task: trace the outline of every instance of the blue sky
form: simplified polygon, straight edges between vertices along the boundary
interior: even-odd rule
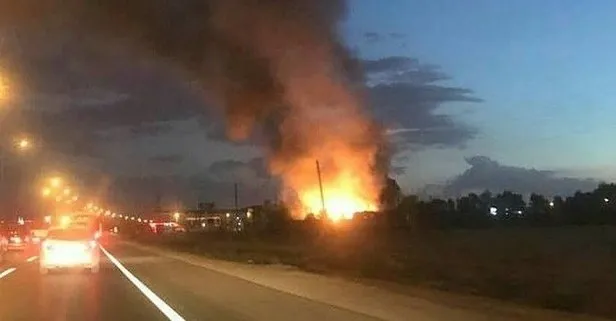
[[[616,170],[611,164],[616,157],[616,151],[610,147],[616,132],[615,96],[610,94],[616,81],[616,43],[612,39],[612,32],[616,27],[616,1],[542,1],[438,0],[422,1],[392,0],[388,1],[358,0],[352,2],[347,22],[343,25],[343,34],[351,47],[356,48],[362,57],[370,58],[397,55],[414,57],[425,63],[441,65],[443,71],[452,77],[447,84],[472,89],[484,102],[475,104],[463,103],[450,103],[442,108],[444,113],[456,114],[456,119],[477,127],[480,133],[465,149],[431,150],[412,155],[409,161],[412,167],[400,182],[408,187],[445,180],[467,168],[463,156],[484,155],[510,165],[558,170],[567,175],[614,179]],[[381,41],[367,42],[364,35],[367,31],[384,35]],[[405,36],[387,37],[391,32]]]

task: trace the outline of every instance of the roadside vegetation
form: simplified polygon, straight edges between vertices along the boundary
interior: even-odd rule
[[[346,277],[361,280],[375,280],[495,298],[547,308],[606,316],[616,319],[616,248],[616,184],[602,184],[593,192],[576,194],[566,198],[531,195],[527,205],[520,194],[505,192],[495,195],[485,192],[480,195],[471,194],[454,200],[439,200],[421,201],[412,195],[399,197],[394,185],[383,199],[393,203],[390,210],[371,216],[359,216],[349,222],[325,223],[310,216],[304,221],[293,221],[283,212],[255,212],[255,222],[240,233],[225,230],[159,235],[124,227],[120,230],[133,231],[133,237],[147,243],[215,258],[253,264],[282,264],[295,266],[306,271]],[[256,224],[263,218],[267,218],[263,224]]]
[[[293,241],[267,240],[235,236],[190,233],[172,236],[142,236],[148,243],[219,259],[255,264],[287,264],[311,272],[336,275],[357,279],[374,279],[461,293],[492,297],[541,307],[594,314],[616,318],[616,253],[616,227],[560,227],[556,228],[519,228],[476,230],[431,231],[413,235],[390,236],[376,239],[367,236],[367,231],[336,230],[310,239],[301,240],[296,234]]]

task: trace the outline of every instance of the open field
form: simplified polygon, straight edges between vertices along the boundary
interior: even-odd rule
[[[543,307],[601,315],[616,318],[616,253],[616,227],[560,227],[556,228],[511,228],[480,230],[437,231],[397,235],[351,230],[330,231],[315,237],[296,237],[266,241],[250,238],[232,238],[214,235],[192,234],[181,236],[148,238],[147,241],[185,251],[222,259],[260,264],[279,263],[293,265],[312,272],[342,275],[353,278],[382,280],[502,299]]]

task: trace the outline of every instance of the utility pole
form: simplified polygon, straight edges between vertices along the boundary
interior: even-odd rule
[[[238,202],[238,184],[236,183],[234,183],[234,202],[236,213],[237,213],[239,209]]]
[[[326,210],[322,181],[320,165],[318,160],[316,160],[316,165],[318,180],[319,184],[320,194],[322,209],[322,215],[325,216],[327,215]]]

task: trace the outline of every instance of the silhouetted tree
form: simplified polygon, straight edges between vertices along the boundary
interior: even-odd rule
[[[419,204],[419,200],[418,196],[414,195],[408,195],[403,198],[398,207],[397,211],[395,211],[396,215],[393,219],[400,224],[407,227],[412,227],[419,211],[418,204]]]
[[[396,180],[388,177],[386,180],[386,184],[381,192],[380,197],[381,208],[387,211],[396,209],[402,200],[403,196],[401,189]]]
[[[550,202],[542,195],[537,194],[533,193],[530,197],[529,207],[527,215],[530,224],[544,225],[549,223],[550,219],[549,213],[550,209]]]
[[[523,216],[524,212],[526,209],[525,203],[521,194],[517,194],[510,191],[505,191],[502,193],[497,195],[494,200],[494,205],[497,209],[497,215],[498,219],[504,222],[516,222],[520,220]]]
[[[524,224],[529,225],[563,225],[616,224],[616,184],[600,184],[594,191],[584,193],[579,191],[565,199],[559,196],[550,199],[537,193],[531,194],[527,206],[521,194],[507,191],[494,195],[489,191],[484,191],[479,195],[472,193],[455,199],[422,201],[415,195],[402,196],[400,189],[395,180],[389,178],[388,183],[381,196],[383,207],[390,209],[376,214],[373,220],[366,220],[365,216],[359,214],[356,221],[361,222],[379,222],[384,228],[409,229],[484,228],[497,224],[503,226]],[[285,229],[290,219],[288,213],[283,206],[270,206],[267,211],[267,233],[279,233]],[[315,223],[319,221],[309,215],[305,221]],[[491,214],[492,207],[496,210],[495,216]]]

